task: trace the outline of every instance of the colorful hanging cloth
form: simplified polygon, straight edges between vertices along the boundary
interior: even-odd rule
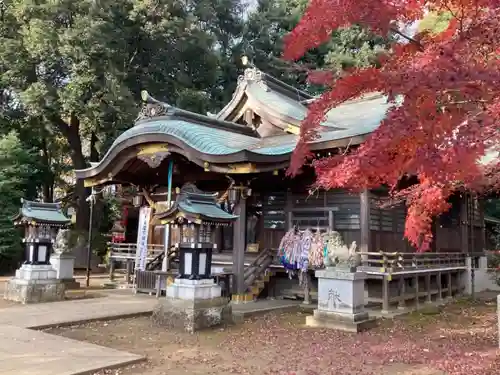
[[[301,246],[301,251],[300,256],[298,262],[298,268],[303,271],[307,272],[307,271],[309,267],[309,253],[311,248],[313,237],[313,233],[308,229],[302,233]]]
[[[312,241],[311,246],[308,257],[309,266],[315,269],[322,268],[324,264],[324,244],[322,236],[319,230],[314,234]]]

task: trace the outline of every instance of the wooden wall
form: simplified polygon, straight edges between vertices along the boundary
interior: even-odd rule
[[[457,194],[450,199],[451,206],[450,210],[434,220],[433,226],[434,236],[434,241],[430,251],[441,252],[480,252],[485,248],[483,210],[479,201],[468,196],[462,196]],[[404,228],[406,216],[406,209],[403,204],[389,209],[380,207],[380,196],[371,194],[370,223],[371,251],[391,251],[412,252],[416,250],[404,237]]]
[[[311,196],[307,193],[283,192],[265,193],[260,196],[262,210],[261,231],[259,238],[261,248],[277,248],[282,237],[287,230],[293,226],[303,230],[307,228],[325,230],[330,228],[339,231],[342,235],[345,242],[350,244],[353,240],[360,244],[360,199],[358,194],[353,195],[341,190],[332,190],[325,192],[319,192]]]
[[[247,216],[254,215],[256,223],[254,232],[247,224],[247,243],[258,242],[260,249],[269,248],[276,249],[286,231],[295,225],[302,230],[307,228],[324,230],[331,229],[340,232],[346,244],[356,241],[358,248],[361,244],[361,200],[359,194],[351,194],[344,190],[321,191],[311,195],[300,186],[293,191],[282,186],[276,186],[277,191],[265,192],[261,191],[273,184],[271,181],[267,186],[262,186],[260,191],[254,191],[247,201]],[[435,240],[432,246],[432,251],[441,252],[478,252],[483,250],[485,246],[483,210],[479,201],[470,197],[466,198],[458,195],[451,198],[452,208],[434,221]],[[389,208],[383,208],[380,204],[384,198],[382,194],[375,192],[370,193],[369,221],[370,225],[368,251],[411,252],[416,251],[404,237],[404,228],[406,216],[406,208],[403,204]],[[218,236],[218,250],[232,250],[232,228],[225,228]],[[159,226],[152,230],[152,243],[163,244],[163,228]]]
[[[370,196],[370,251],[406,252],[415,251],[404,237],[404,232],[406,213],[406,209],[404,204],[389,208],[382,207],[383,197],[372,193]]]

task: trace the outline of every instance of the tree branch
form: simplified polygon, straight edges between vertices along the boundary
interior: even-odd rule
[[[394,33],[402,37],[408,41],[414,44],[419,47],[419,48],[422,52],[424,49],[424,47],[420,42],[413,38],[403,33],[399,30],[396,28],[391,27],[389,30]]]
[[[69,133],[69,125],[59,116],[51,111],[47,111],[49,112],[45,115],[48,121],[55,125],[64,136],[67,137]]]

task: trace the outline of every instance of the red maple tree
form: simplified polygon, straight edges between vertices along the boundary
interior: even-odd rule
[[[358,148],[326,159],[313,161],[317,176],[316,186],[323,188],[342,188],[357,189],[372,188],[385,184],[389,187],[392,195],[405,200],[408,207],[405,235],[421,252],[428,249],[432,240],[431,227],[433,217],[449,209],[447,201],[453,192],[463,189],[479,192],[500,186],[498,157],[486,165],[478,162],[487,152],[498,152],[500,141],[500,56],[499,52],[500,18],[500,1],[488,0],[446,0],[442,1],[413,0],[312,0],[297,27],[285,38],[285,58],[297,59],[308,50],[326,41],[333,30],[353,24],[361,25],[381,34],[394,33],[400,36],[389,52],[380,57],[380,66],[354,70],[329,81],[323,74],[323,82],[331,87],[311,105],[301,128],[300,138],[294,153],[289,173],[294,174],[312,157],[306,144],[318,136],[317,129],[327,111],[343,102],[374,92],[384,93],[393,104],[379,128]],[[403,33],[404,27],[422,19],[427,12],[447,12],[451,19],[446,29],[439,33],[421,32],[411,37]],[[405,189],[400,188],[402,179],[410,175],[418,177],[418,182]]]

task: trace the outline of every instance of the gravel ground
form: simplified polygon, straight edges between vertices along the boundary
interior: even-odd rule
[[[120,369],[103,371],[98,374],[128,375],[243,374],[348,375],[357,374],[370,375],[437,375],[441,374],[458,375],[500,375],[500,355],[497,338],[498,331],[494,303],[474,303],[462,301],[446,307],[436,314],[413,314],[390,321],[383,319],[375,329],[358,335],[327,330],[303,328],[306,316],[302,313],[271,314],[254,318],[240,325],[221,329],[205,331],[194,335],[169,331],[153,326],[148,317],[105,322],[98,322],[73,327],[49,329],[47,332],[148,356],[146,362]]]

